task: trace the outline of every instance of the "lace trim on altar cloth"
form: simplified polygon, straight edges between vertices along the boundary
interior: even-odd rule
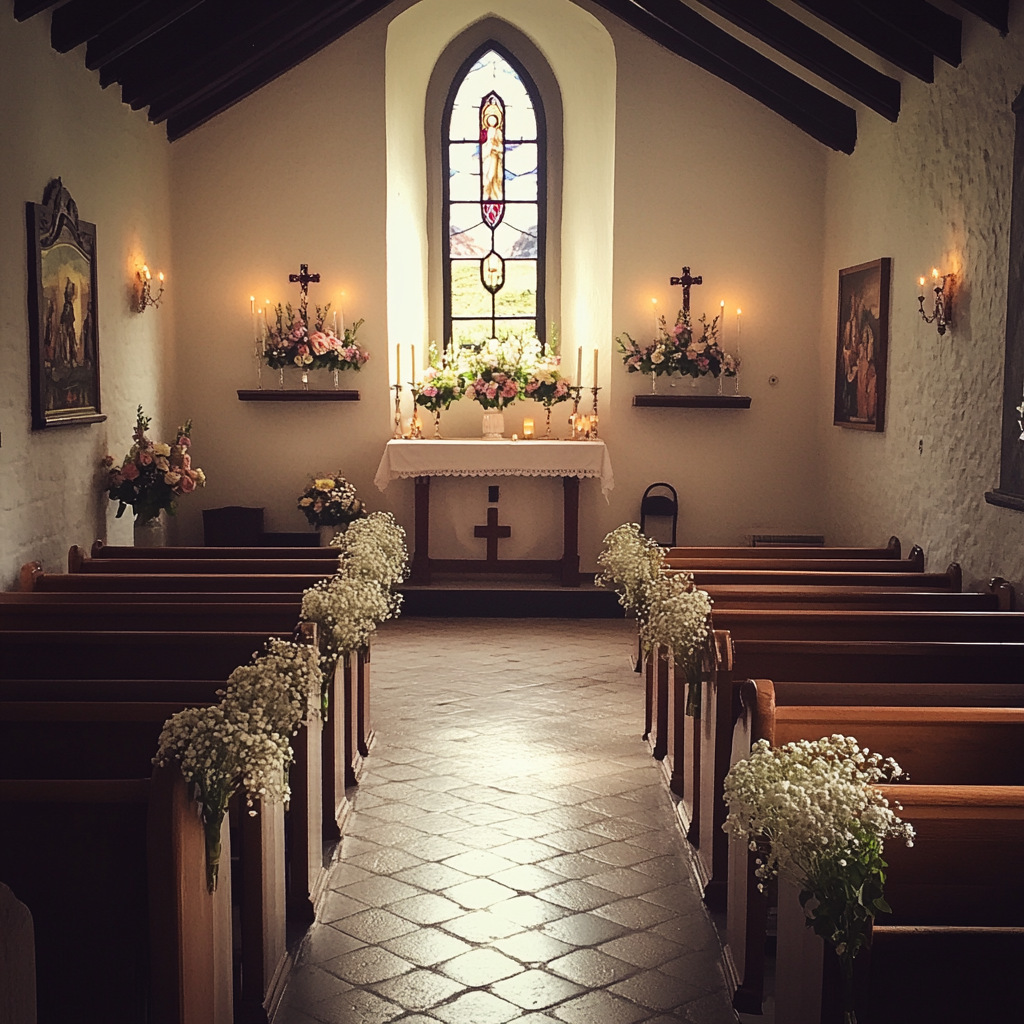
[[[564,477],[597,478],[601,476],[600,470],[565,469],[541,469],[493,468],[465,470],[432,468],[428,471],[420,470],[414,471],[390,470],[391,479],[407,479],[422,476],[466,477],[518,476],[531,477]]]

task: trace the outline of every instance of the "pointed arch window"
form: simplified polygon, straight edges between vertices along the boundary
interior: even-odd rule
[[[461,66],[449,91],[442,124],[443,249],[444,339],[456,347],[477,345],[491,337],[531,328],[544,343],[545,312],[546,124],[538,90],[524,68],[511,53],[492,40],[477,49]]]

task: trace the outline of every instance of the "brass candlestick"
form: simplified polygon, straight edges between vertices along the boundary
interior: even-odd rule
[[[593,411],[590,429],[588,433],[588,439],[593,440],[598,439],[598,395],[601,388],[597,386],[590,388],[593,398]]]
[[[583,389],[580,385],[568,387],[568,389],[573,397],[573,410],[569,422],[571,429],[571,440],[579,440],[578,433],[578,422],[577,424],[578,409]]]
[[[409,439],[424,439],[422,427],[418,412],[417,400],[419,393],[419,386],[415,383],[410,383],[409,387],[413,397],[412,416],[410,422],[410,426]]]
[[[402,386],[399,382],[390,386],[395,393],[394,420],[394,426],[393,439],[403,439],[401,411],[401,398]]]

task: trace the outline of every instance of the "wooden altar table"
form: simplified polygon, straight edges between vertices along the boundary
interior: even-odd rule
[[[614,485],[610,459],[604,441],[494,441],[456,439],[448,440],[389,440],[375,476],[375,484],[382,492],[393,479],[415,479],[415,544],[410,583],[429,584],[431,572],[554,574],[564,586],[580,586],[578,539],[579,480],[583,478],[599,478],[605,496]],[[487,539],[487,556],[483,559],[436,559],[429,557],[429,522],[430,480],[432,476],[463,477],[493,477],[508,476],[561,477],[563,482],[563,554],[561,559],[498,559],[497,540],[510,535],[510,528],[497,525],[497,508],[489,508],[487,525],[475,527],[475,536]]]

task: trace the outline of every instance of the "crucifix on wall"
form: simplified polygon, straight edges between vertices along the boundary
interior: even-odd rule
[[[289,283],[299,283],[301,290],[300,307],[305,310],[308,300],[308,285],[311,283],[320,283],[320,273],[309,274],[307,264],[300,264],[300,270],[299,274],[289,274]]]
[[[702,276],[691,277],[690,266],[684,266],[680,276],[670,278],[670,285],[677,286],[682,286],[683,294],[683,302],[682,307],[684,311],[689,311],[690,307],[690,290],[691,286],[698,286],[703,283]]]

